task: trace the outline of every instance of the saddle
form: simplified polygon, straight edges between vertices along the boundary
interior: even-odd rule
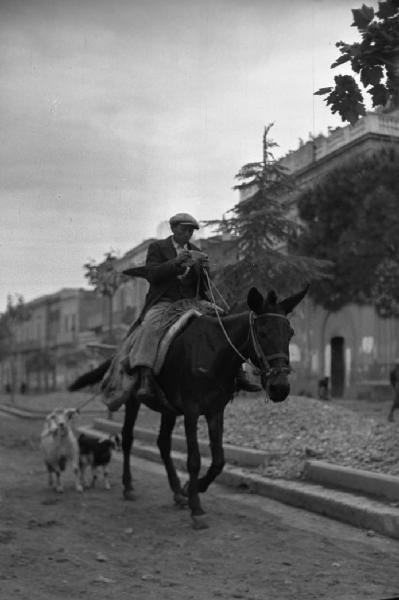
[[[172,409],[157,381],[157,377],[161,371],[171,344],[176,337],[193,319],[206,314],[214,314],[214,308],[210,306],[205,306],[200,303],[196,303],[191,300],[182,300],[173,304],[165,320],[164,326],[162,327],[163,333],[158,349],[157,355],[153,369],[157,391],[157,395],[162,405],[172,411]],[[101,386],[104,404],[109,408],[115,404],[116,407],[111,410],[117,410],[121,404],[117,404],[121,398],[124,391],[128,386],[129,379],[126,375],[121,363],[128,354],[130,342],[128,336],[124,341],[114,357],[110,367],[103,379]],[[221,307],[216,307],[218,311],[222,311]]]
[[[172,342],[179,332],[183,330],[194,317],[202,316],[200,315],[204,314],[195,308],[191,308],[179,317],[170,328],[168,328],[160,343],[156,360],[153,369],[156,376],[161,372],[167,353]]]

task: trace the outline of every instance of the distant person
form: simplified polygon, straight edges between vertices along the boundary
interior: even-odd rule
[[[25,394],[27,390],[27,384],[24,382],[22,382],[20,386],[20,392],[21,394]]]
[[[7,394],[11,394],[11,386],[8,382],[5,386],[5,391]]]
[[[329,377],[324,377],[318,381],[318,396],[320,400],[325,400],[325,401],[329,400]]]
[[[388,417],[388,421],[393,422],[394,420],[394,412],[396,408],[399,408],[399,357],[395,361],[395,367],[391,370],[390,375],[390,382],[393,388],[394,392],[394,396],[393,401]]]

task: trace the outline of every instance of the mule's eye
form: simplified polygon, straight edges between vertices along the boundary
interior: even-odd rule
[[[291,327],[289,331],[290,337],[291,338],[293,337],[295,332],[293,328]]]

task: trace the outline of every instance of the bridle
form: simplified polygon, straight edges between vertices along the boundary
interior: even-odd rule
[[[220,326],[227,341],[242,361],[259,370],[261,375],[266,380],[272,376],[278,375],[282,373],[289,373],[293,370],[289,365],[289,356],[284,353],[277,353],[269,355],[265,355],[257,337],[256,332],[255,323],[258,317],[253,311],[249,311],[249,331],[248,338],[245,344],[252,343],[254,351],[258,364],[253,364],[249,356],[245,357],[235,345],[230,338],[222,322],[212,289],[212,283],[206,270],[204,270],[205,276],[210,294],[212,299],[212,303]],[[286,359],[287,364],[274,367],[270,366],[270,361],[278,358]],[[278,313],[273,313],[265,313],[259,316],[265,317],[266,316],[284,319],[288,321],[287,317]]]
[[[293,370],[289,365],[289,356],[285,353],[276,353],[268,355],[265,355],[256,334],[255,323],[258,318],[253,311],[250,311],[249,316],[249,336],[259,365],[255,365],[263,376],[267,379],[272,376],[278,375],[281,373],[289,373]],[[287,360],[287,364],[273,367],[271,366],[269,361],[271,361],[280,358]],[[265,313],[260,316],[264,317],[282,318],[288,321],[287,317],[278,313]],[[245,360],[248,362],[249,358]]]
[[[289,356],[285,353],[277,353],[266,355],[263,351],[256,333],[255,323],[258,318],[253,311],[249,311],[249,330],[247,339],[244,345],[251,344],[258,364],[254,364],[251,360],[250,356],[245,357],[235,345],[230,338],[224,326],[219,314],[219,310],[216,310],[216,316],[227,341],[243,362],[245,362],[259,370],[261,375],[266,379],[284,373],[289,373],[293,370],[289,365]],[[286,360],[287,364],[274,367],[268,362],[278,358],[282,358]],[[265,317],[283,318],[288,321],[287,317],[278,313],[265,313],[260,316]]]

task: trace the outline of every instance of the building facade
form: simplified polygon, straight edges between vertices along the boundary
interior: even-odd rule
[[[116,343],[124,337],[130,324],[139,316],[149,285],[144,278],[125,277],[111,299],[98,297],[94,292],[81,289],[64,289],[56,293],[38,298],[28,303],[29,318],[16,326],[13,354],[0,363],[0,382],[3,390],[14,378],[17,388],[24,384],[32,391],[64,389],[71,380],[103,359],[103,355],[95,348],[112,336]],[[291,343],[292,392],[317,396],[317,382],[321,377],[329,376],[332,395],[338,397],[372,395],[379,385],[387,387],[389,374],[395,359],[399,357],[399,319],[381,319],[371,306],[346,305],[341,311],[329,312],[305,298],[291,316],[296,335]],[[399,147],[399,113],[380,113],[367,114],[354,125],[336,129],[327,136],[318,136],[283,157],[280,162],[295,176],[302,190],[319,182],[326,174],[355,157],[370,155],[384,148]],[[213,236],[195,241],[208,256],[215,269],[235,260],[235,246],[232,240],[221,236]],[[115,267],[119,273],[131,267],[143,265],[151,238],[137,245],[115,261]],[[169,225],[164,223],[158,233],[158,238],[169,234]],[[295,214],[295,192],[292,196],[292,209]]]
[[[337,397],[356,397],[380,395],[385,392],[389,393],[389,372],[399,354],[399,321],[393,318],[380,318],[373,307],[350,304],[335,312],[329,312],[307,300],[298,307],[294,316],[296,336],[293,346],[294,386],[296,391],[302,391],[315,395],[317,391],[317,380],[325,376],[329,377],[332,396]],[[356,157],[370,156],[383,149],[392,148],[399,149],[399,111],[367,114],[353,126],[346,126],[333,131],[327,137],[319,136],[282,158],[280,162],[295,176],[301,191],[321,181],[328,173]],[[297,193],[292,194],[292,205],[294,209]]]
[[[56,293],[40,297],[26,304],[27,317],[23,321],[15,323],[13,329],[13,351],[2,361],[0,372],[2,390],[13,388],[16,392],[25,389],[29,391],[46,391],[65,388],[77,374],[93,365],[92,357],[87,348],[87,343],[97,339],[96,331],[90,328],[90,320],[101,312],[101,302],[94,292],[81,289],[65,288]]]

